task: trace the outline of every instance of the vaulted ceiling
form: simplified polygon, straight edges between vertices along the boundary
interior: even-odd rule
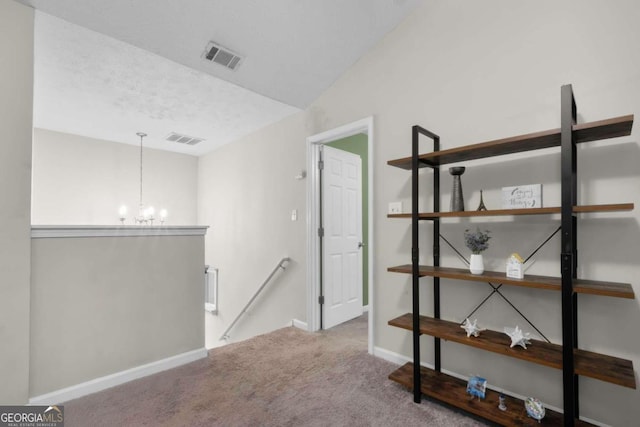
[[[419,4],[421,0],[135,0],[19,0],[36,8],[34,126],[118,142],[138,144],[137,131],[148,132],[147,146],[196,155],[200,155],[307,107],[343,73],[401,21]],[[242,59],[234,71],[206,60],[206,47],[212,41],[240,55]],[[206,140],[193,146],[165,141],[171,131]]]

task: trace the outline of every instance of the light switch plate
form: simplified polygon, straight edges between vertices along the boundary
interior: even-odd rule
[[[402,202],[390,202],[388,208],[388,213],[391,214],[398,214],[402,213]]]
[[[291,212],[291,221],[297,221],[297,209],[293,209]]]

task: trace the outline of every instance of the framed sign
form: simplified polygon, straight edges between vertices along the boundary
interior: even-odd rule
[[[478,397],[478,399],[485,399],[486,386],[487,382],[486,379],[478,376],[471,376],[468,381],[467,388],[467,393],[474,397]]]
[[[542,184],[534,184],[530,185],[526,185],[509,187],[502,187],[502,208],[505,209],[532,208],[538,208],[542,207]]]

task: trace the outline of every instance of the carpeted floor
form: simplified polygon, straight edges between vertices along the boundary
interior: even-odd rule
[[[418,426],[479,426],[484,424],[429,401],[416,405],[408,391],[386,378],[395,365],[367,354],[367,315],[320,333],[309,333],[292,327],[286,328],[245,341],[210,350],[208,358],[65,403],[66,427],[81,426]]]

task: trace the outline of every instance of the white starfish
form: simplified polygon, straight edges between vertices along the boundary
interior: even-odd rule
[[[467,317],[464,322],[460,327],[464,329],[465,329],[468,338],[472,335],[475,337],[479,337],[479,332],[486,330],[485,328],[479,328],[477,325],[477,319],[476,319],[471,322]]]
[[[510,347],[512,348],[517,345],[522,346],[525,350],[527,344],[531,344],[530,339],[530,332],[525,333],[517,326],[514,328],[510,328],[504,327],[504,333],[508,335],[511,339],[511,343]]]

